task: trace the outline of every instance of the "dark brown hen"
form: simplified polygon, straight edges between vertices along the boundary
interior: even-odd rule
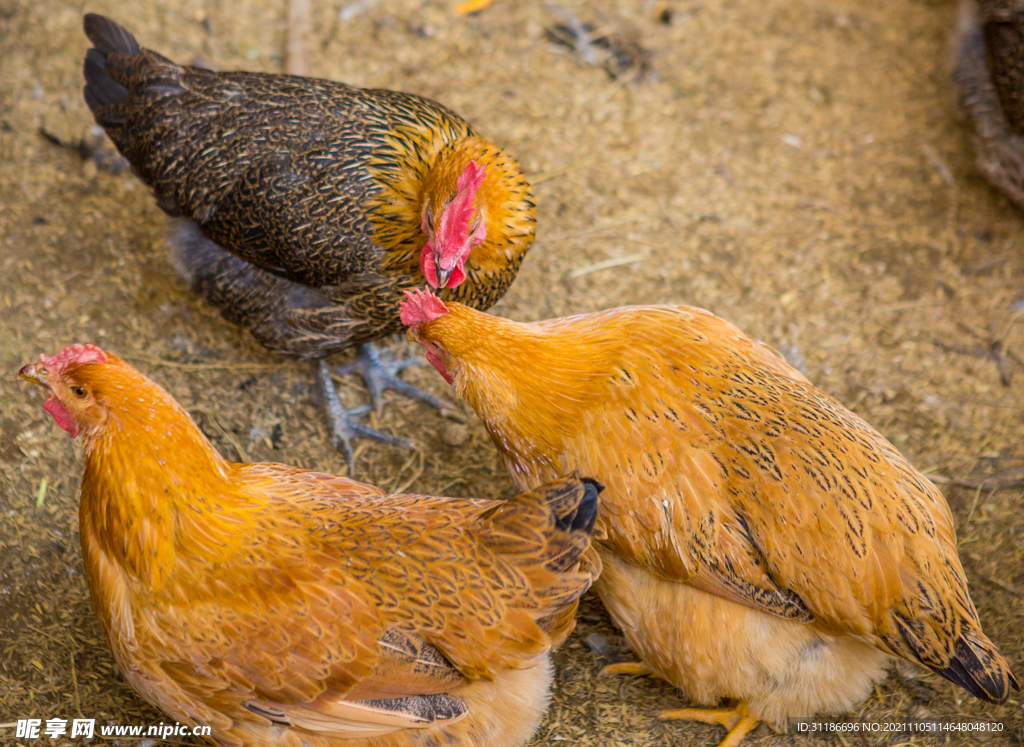
[[[1024,3],[1019,0],[983,0],[978,5],[971,1],[963,3],[956,39],[954,79],[960,104],[969,115],[974,131],[978,165],[987,178],[1020,207],[1024,208],[1024,80]]]
[[[293,76],[240,72],[219,73],[178,65],[155,52],[141,48],[129,32],[103,16],[87,14],[83,26],[94,46],[85,57],[85,99],[97,120],[144,181],[152,187],[162,210],[181,219],[175,231],[172,260],[194,290],[220,309],[226,318],[247,328],[266,348],[312,362],[326,401],[335,446],[344,446],[351,461],[350,436],[378,434],[352,420],[338,401],[324,357],[362,344],[363,360],[355,366],[366,376],[375,403],[384,386],[443,405],[409,386],[394,375],[408,363],[383,363],[369,342],[400,330],[399,307],[405,290],[429,284],[444,298],[485,310],[510,286],[534,237],[534,205],[531,190],[514,158],[480,137],[467,122],[435,102],[416,95]]]

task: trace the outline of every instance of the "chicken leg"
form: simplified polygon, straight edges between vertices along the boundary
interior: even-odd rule
[[[339,374],[357,373],[364,378],[371,400],[371,405],[375,412],[380,412],[383,406],[382,393],[389,389],[399,392],[411,398],[420,400],[442,411],[452,409],[452,405],[417,388],[398,378],[397,374],[410,366],[424,361],[419,356],[405,359],[395,359],[389,350],[380,351],[373,343],[365,343],[359,347],[359,353],[356,361],[336,369]]]
[[[314,315],[330,307],[320,292],[264,270],[228,252],[204,235],[196,221],[178,219],[171,225],[171,260],[181,276],[187,280],[194,290],[220,309],[226,319],[247,325],[251,333],[267,347],[299,357],[311,358],[309,329],[316,326]],[[358,372],[365,378],[371,398],[371,406],[347,409],[342,406],[324,358],[313,359],[313,371],[323,402],[330,430],[330,439],[335,448],[345,453],[351,470],[354,462],[351,440],[357,437],[375,438],[390,444],[413,447],[409,441],[384,434],[358,422],[355,418],[373,408],[380,413],[382,392],[389,388],[422,400],[440,409],[452,409],[450,405],[415,388],[398,378],[396,374],[419,359],[396,361],[382,355],[371,343],[359,345],[360,355],[357,361],[341,368],[340,373]],[[317,351],[322,355],[329,355],[337,349],[323,344]]]
[[[648,665],[642,662],[618,662],[603,667],[600,672],[600,676],[613,675],[630,675],[645,676],[653,674],[653,669]]]
[[[356,417],[369,411],[374,405],[369,404],[349,409],[344,408],[337,393],[328,364],[323,358],[313,362],[313,371],[321,396],[330,431],[330,441],[334,448],[345,453],[349,467],[350,473],[354,473],[355,460],[351,444],[352,439],[358,437],[374,438],[393,445],[399,445],[415,449],[415,444],[407,440],[378,431],[359,422]]]
[[[658,717],[660,721],[677,720],[687,720],[705,723],[723,725],[729,732],[723,741],[719,743],[718,747],[737,747],[743,740],[746,735],[758,725],[761,720],[750,714],[745,701],[739,701],[736,705],[730,708],[696,708],[674,709],[662,711]]]
[[[658,719],[663,721],[674,720],[687,720],[724,726],[728,731],[726,737],[717,747],[737,747],[746,735],[757,726],[760,720],[749,713],[746,701],[739,701],[735,706],[728,708],[689,708],[664,710],[658,715]],[[643,676],[653,674],[653,669],[644,662],[619,662],[603,667],[599,675],[634,675]]]

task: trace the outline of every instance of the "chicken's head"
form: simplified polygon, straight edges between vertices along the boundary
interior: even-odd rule
[[[456,301],[443,302],[429,290],[406,291],[401,307],[401,321],[409,327],[409,339],[424,346],[428,360],[454,389],[458,396],[475,409],[485,423],[496,423],[518,409],[524,391],[535,392],[537,400],[544,401],[552,381],[545,366],[538,362],[558,359],[544,349],[548,336],[535,325],[521,323],[488,314]],[[571,343],[562,351],[572,351]]]
[[[19,378],[35,383],[43,387],[50,395],[42,407],[54,418],[59,427],[75,438],[83,428],[89,430],[98,428],[106,421],[107,411],[98,401],[94,383],[88,372],[98,364],[106,364],[109,360],[108,353],[93,345],[74,344],[53,357],[40,356],[40,362],[22,367],[18,374]]]
[[[474,161],[470,159],[456,180],[454,196],[450,196],[450,187],[446,191],[443,179],[438,181],[435,189],[426,196],[421,215],[421,228],[428,238],[421,254],[421,271],[431,287],[442,288],[459,286],[466,278],[465,264],[473,247],[485,240],[487,231],[483,210],[475,204],[477,194],[487,172]]]
[[[448,313],[449,309],[440,298],[425,290],[405,291],[405,299],[400,306],[402,322],[409,327],[409,337],[425,346],[427,359],[449,384],[453,384],[453,378],[448,369],[446,362],[448,355],[443,345],[418,334],[422,326]]]

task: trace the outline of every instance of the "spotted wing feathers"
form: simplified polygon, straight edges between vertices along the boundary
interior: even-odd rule
[[[187,606],[160,604],[153,613],[160,634],[145,636],[145,661],[161,661],[163,685],[151,692],[178,692],[184,711],[197,714],[205,707],[228,718],[241,731],[256,719],[351,739],[454,722],[468,713],[459,691],[473,681],[528,666],[571,632],[577,600],[589,587],[600,566],[589,557],[599,486],[595,481],[569,477],[504,502],[383,494],[380,490],[345,478],[281,465],[233,465],[245,508],[238,549],[199,578],[175,578],[183,587],[167,589],[168,599],[187,598]],[[194,535],[192,553],[218,552]],[[144,694],[146,683],[132,682]]]
[[[426,329],[427,338],[459,352],[461,368],[515,390],[516,413],[496,415],[498,405],[488,402],[483,410],[499,448],[525,479],[548,479],[551,464],[568,464],[600,477],[607,485],[600,516],[607,550],[663,579],[685,583],[754,608],[831,632],[859,636],[888,652],[928,666],[985,699],[1003,702],[1016,682],[1006,662],[982,632],[957,553],[951,513],[941,493],[872,427],[809,382],[777,353],[706,311],[685,307],[628,307],[538,323],[528,328],[450,304],[449,313]],[[459,329],[473,330],[472,346],[462,346]],[[487,393],[467,386],[467,400],[480,401]]]

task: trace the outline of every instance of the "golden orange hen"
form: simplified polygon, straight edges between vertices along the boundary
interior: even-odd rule
[[[790,717],[845,711],[867,696],[891,655],[923,665],[986,701],[1001,703],[1018,684],[1002,655],[983,633],[958,559],[950,510],[940,492],[867,423],[815,387],[770,348],[704,310],[680,306],[633,306],[528,324],[497,318],[422,292],[407,295],[402,315],[430,361],[482,418],[518,487],[524,489],[576,468],[606,483],[599,521],[608,538],[597,543],[605,570],[595,586],[611,615],[647,666],[705,706],[735,699],[734,708],[669,710],[662,716],[721,723],[731,730],[723,745],[736,745],[761,719],[779,727]]]
[[[348,479],[278,464],[226,463],[167,392],[114,355],[92,346],[76,346],[21,369],[20,376],[43,386],[49,395],[44,407],[71,436],[83,435],[86,464],[82,482],[80,529],[85,565],[94,607],[122,675],[144,699],[181,723],[209,725],[219,744],[321,747],[405,747],[456,744],[495,747],[521,744],[532,734],[549,698],[550,650],[572,631],[575,607],[601,566],[589,549],[601,486],[590,479],[564,478],[507,502],[393,494]]]

